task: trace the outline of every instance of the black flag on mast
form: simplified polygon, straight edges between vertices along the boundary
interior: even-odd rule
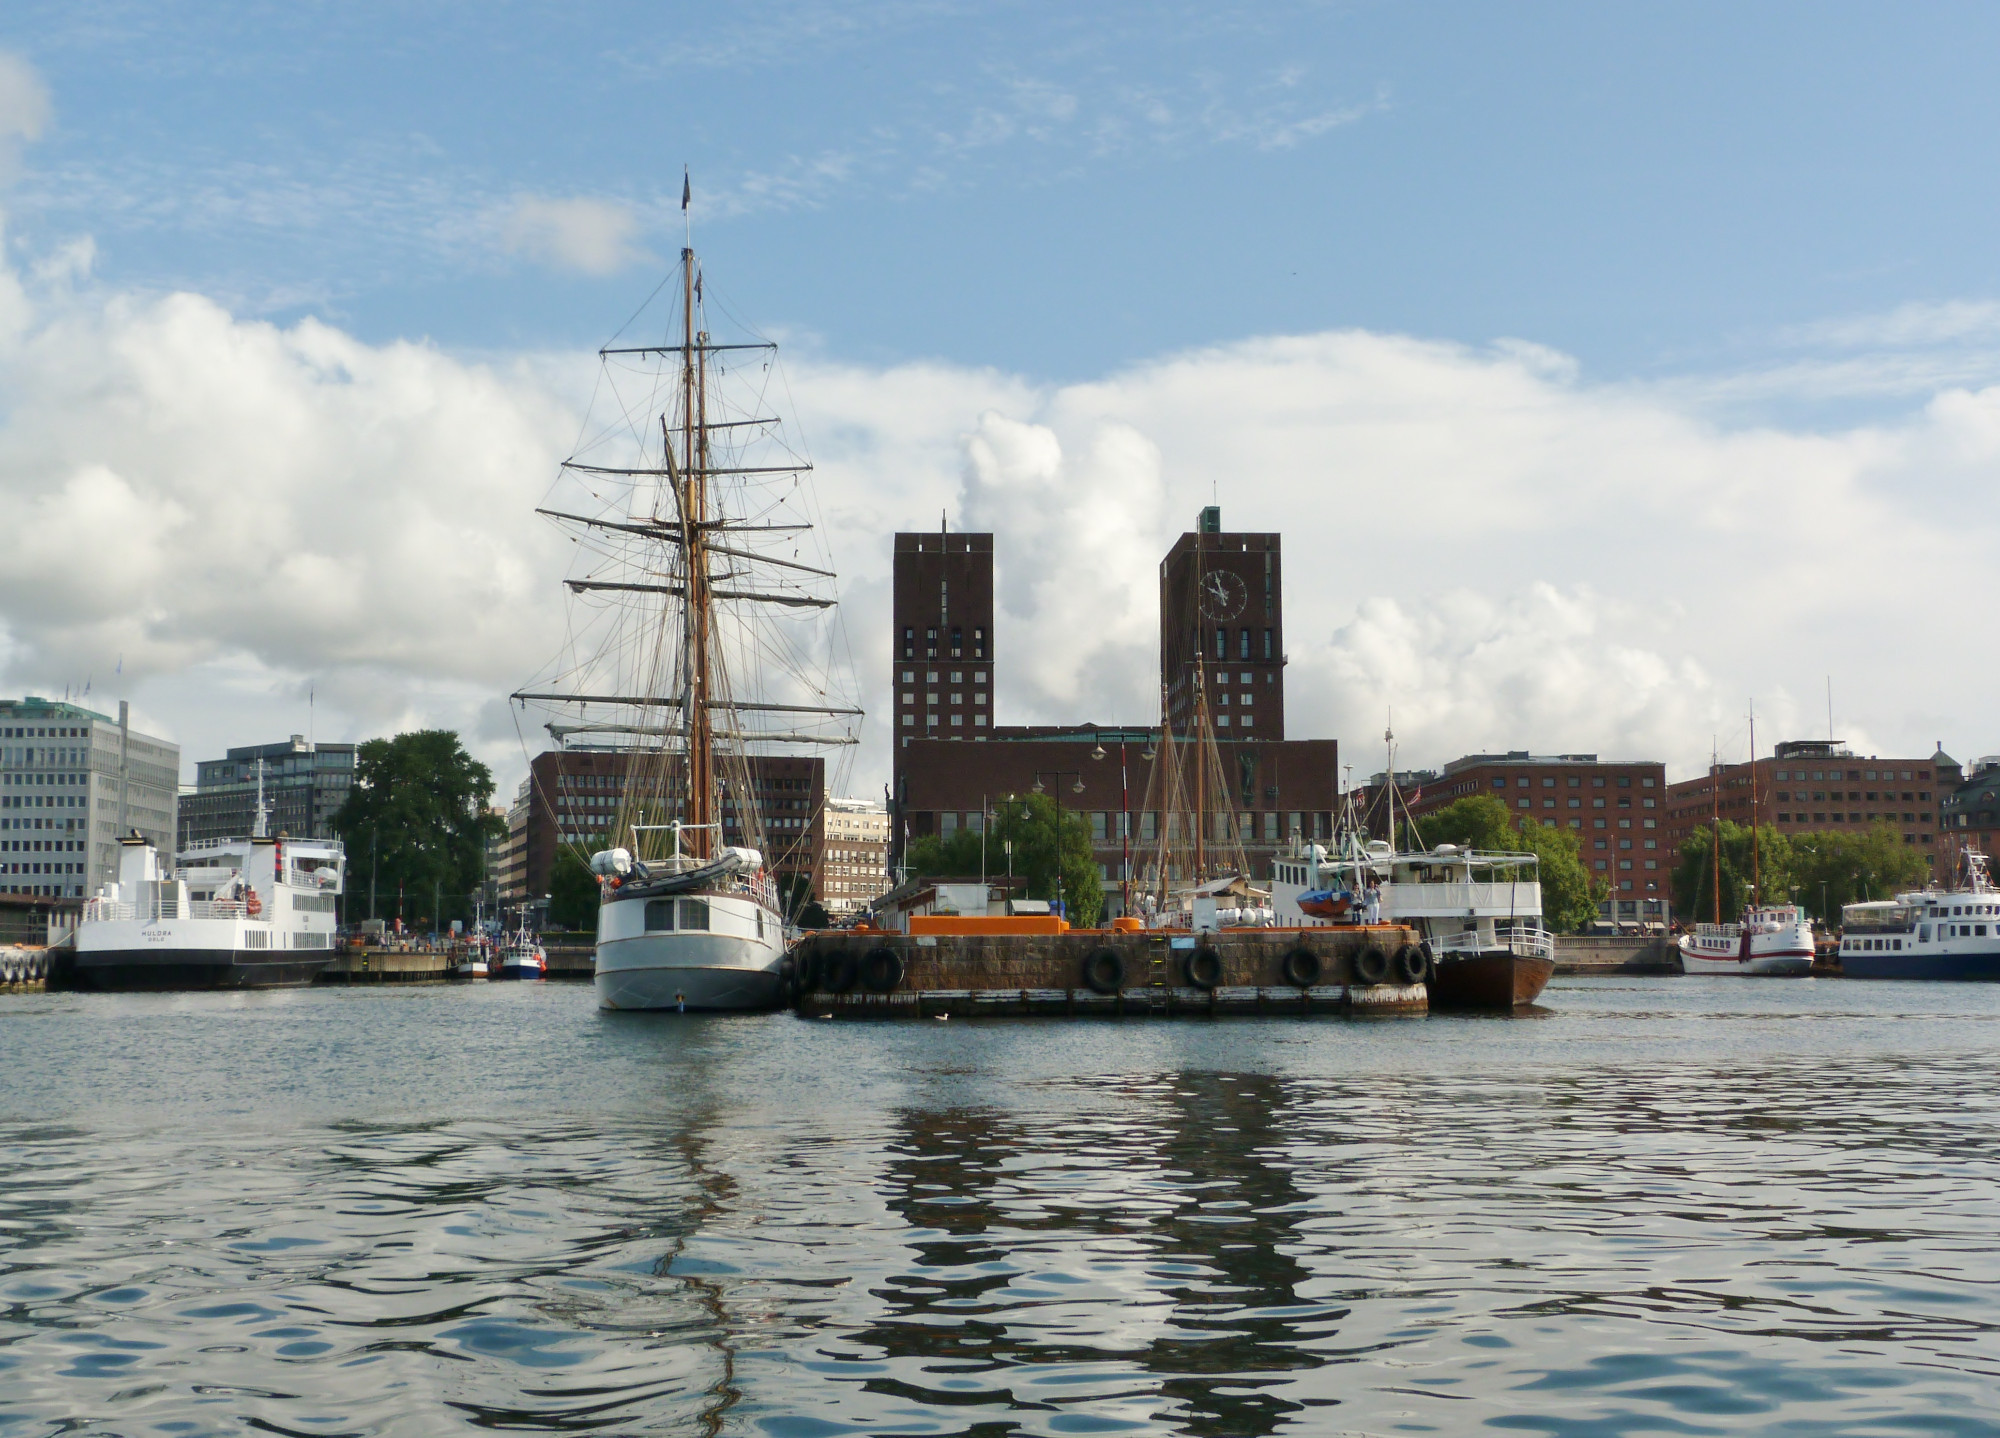
[[[689,208],[691,196],[690,179],[687,171],[684,166],[683,193],[681,199],[681,206],[684,212]]]

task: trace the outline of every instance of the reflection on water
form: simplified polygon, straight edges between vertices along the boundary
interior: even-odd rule
[[[1989,1433],[2000,1368],[1995,1064],[2000,995],[1898,997],[1902,1012],[1861,1012],[1832,985],[1761,994],[1658,982],[1554,991],[1537,1023],[841,1026],[772,1020],[666,1023],[596,1015],[585,991],[380,997],[330,992],[267,1008],[154,1000],[14,1002],[0,1029],[0,1432],[418,1434],[477,1429],[786,1435],[1364,1432]]]

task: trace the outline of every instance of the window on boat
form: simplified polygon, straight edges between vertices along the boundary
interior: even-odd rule
[[[649,932],[672,931],[674,927],[674,919],[673,906],[675,901],[671,899],[657,899],[647,901],[645,908],[645,930]]]
[[[709,906],[707,901],[698,899],[681,899],[679,903],[679,929],[684,930],[705,930],[709,928]]]

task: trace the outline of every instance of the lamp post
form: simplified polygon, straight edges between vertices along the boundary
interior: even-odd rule
[[[1059,905],[1064,905],[1063,889],[1062,804],[1059,787],[1055,797],[1057,816],[1055,831],[1056,898]],[[1032,788],[1035,793],[1046,792],[1042,781],[1046,777],[1058,780],[1064,777],[1073,777],[1075,781],[1071,791],[1080,795],[1086,791],[1081,771],[1053,770],[1036,772]],[[1065,917],[1068,912],[1064,904]]]

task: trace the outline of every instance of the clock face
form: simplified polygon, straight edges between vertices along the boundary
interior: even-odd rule
[[[1217,620],[1229,620],[1241,613],[1247,601],[1247,588],[1241,577],[1233,573],[1219,570],[1209,572],[1202,577],[1200,585],[1199,605],[1204,616]]]

